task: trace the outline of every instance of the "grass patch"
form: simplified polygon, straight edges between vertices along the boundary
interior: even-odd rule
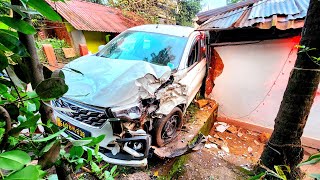
[[[192,122],[191,123],[195,121],[196,119],[196,112],[200,110],[199,109],[195,104],[193,101],[189,106],[186,111],[185,118],[186,122],[188,123]]]

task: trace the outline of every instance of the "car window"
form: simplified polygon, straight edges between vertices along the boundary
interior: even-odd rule
[[[199,40],[197,40],[194,44],[189,54],[187,65],[189,67],[199,60],[199,49],[200,43],[199,45]]]
[[[155,64],[159,65],[168,66],[172,69],[175,69],[179,66],[182,55],[183,52],[188,39],[185,37],[179,37],[156,33],[133,31],[128,31],[118,36],[112,41],[105,46],[97,55],[100,56],[113,59],[132,60],[137,60],[146,61]]]

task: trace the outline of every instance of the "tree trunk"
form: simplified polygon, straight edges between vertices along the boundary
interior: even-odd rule
[[[301,138],[318,87],[320,80],[320,66],[310,59],[312,56],[316,57],[320,57],[320,20],[319,16],[320,8],[320,1],[316,0],[311,0],[310,3],[302,34],[302,38],[300,44],[312,48],[316,48],[316,50],[310,51],[307,53],[302,52],[298,54],[297,60],[289,78],[288,84],[281,103],[275,122],[274,130],[269,141],[266,145],[261,157],[261,161],[263,165],[273,170],[274,165],[286,165],[290,167],[293,173],[288,174],[288,179],[295,179],[299,174],[299,169],[295,167],[303,159],[303,149],[301,145]]]
[[[2,139],[2,142],[0,138],[0,152],[6,148],[9,135],[8,134],[11,129],[11,119],[9,114],[7,110],[1,106],[0,107],[0,119],[5,121],[6,124],[5,128],[5,132]]]
[[[27,65],[28,69],[30,70],[31,84],[33,89],[35,89],[38,84],[42,81],[44,80],[43,71],[43,66],[39,61],[35,44],[34,36],[33,35],[29,35],[18,32],[19,40],[23,43],[27,50],[27,52],[31,55],[28,57],[24,57],[22,61],[23,63]],[[41,119],[44,124],[46,124],[48,120],[52,119],[52,109],[41,102],[41,105],[39,111],[41,115]],[[13,5],[17,5],[21,6],[22,5],[20,1],[21,0],[11,0],[11,4]],[[14,12],[13,13],[13,17],[19,19],[21,19],[21,17],[18,13]],[[29,15],[26,16],[28,17],[24,20],[32,25],[31,20]]]

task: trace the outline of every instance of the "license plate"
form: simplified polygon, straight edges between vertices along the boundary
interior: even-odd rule
[[[66,128],[66,130],[70,131],[79,136],[83,138],[86,137],[90,137],[91,135],[91,133],[83,129],[73,125],[73,124],[70,123],[57,117],[56,120],[57,127],[58,126],[62,128]]]

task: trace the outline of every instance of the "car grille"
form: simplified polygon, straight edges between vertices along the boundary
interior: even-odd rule
[[[77,103],[72,102],[68,100],[63,99],[58,99],[53,101],[53,105],[56,107],[70,109],[74,111],[75,112],[69,112],[61,110],[55,110],[57,111],[72,118],[76,120],[95,127],[100,127],[106,122],[109,117],[104,110],[92,107],[79,106]]]

